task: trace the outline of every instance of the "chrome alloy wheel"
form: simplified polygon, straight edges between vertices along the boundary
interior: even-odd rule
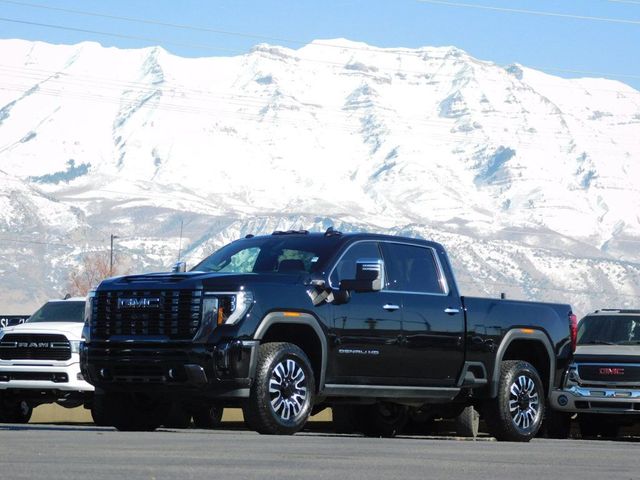
[[[540,413],[540,405],[535,383],[532,379],[525,375],[521,375],[510,385],[509,408],[513,423],[521,430],[526,430],[534,425]]]
[[[282,361],[276,365],[272,372],[269,383],[269,392],[271,399],[271,405],[275,413],[283,420],[287,421],[293,419],[299,415],[303,409],[308,397],[307,386],[307,380],[303,368],[294,360],[289,358]]]

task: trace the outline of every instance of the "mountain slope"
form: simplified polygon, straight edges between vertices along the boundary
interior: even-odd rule
[[[67,272],[85,251],[106,248],[109,232],[118,234],[117,246],[135,270],[166,267],[182,249],[191,261],[236,236],[279,228],[340,226],[344,229],[408,233],[440,239],[449,245],[465,285],[471,293],[506,291],[526,298],[571,300],[582,308],[637,304],[640,230],[640,92],[619,82],[600,79],[562,79],[515,64],[507,68],[476,59],[456,48],[384,49],[340,39],[316,41],[297,50],[259,44],[248,54],[235,57],[187,59],[174,56],[160,48],[121,50],[88,43],[66,46],[16,40],[0,40],[0,167],[29,194],[12,201],[23,206],[3,209],[1,237],[18,241],[60,243],[41,253],[33,243],[21,243],[22,253],[1,244],[2,263],[21,265],[34,255],[44,255],[37,268],[1,277],[0,305],[12,305],[13,291],[33,288],[34,304],[47,292],[62,291]],[[0,198],[12,198],[11,187],[1,182]],[[32,212],[33,220],[21,218],[19,210]],[[180,245],[180,223],[185,237]]]

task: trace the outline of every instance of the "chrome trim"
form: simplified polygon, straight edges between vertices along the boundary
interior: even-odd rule
[[[640,389],[635,390],[629,389],[607,389],[589,388],[577,386],[573,386],[562,391],[564,392],[568,392],[577,397],[602,400],[600,399],[613,399],[611,398],[629,400],[640,400]]]
[[[438,296],[448,296],[451,292],[446,276],[439,257],[435,248],[427,245],[403,241],[384,240],[376,239],[357,240],[349,245],[334,263],[328,274],[328,284],[330,288],[337,289],[331,282],[331,277],[338,264],[351,248],[360,243],[369,242],[378,244],[378,249],[380,249],[380,244],[385,243],[412,246],[423,248],[431,250],[436,265],[438,276],[439,285],[443,288],[444,293],[419,292],[409,291],[389,290],[384,288],[380,291],[386,293],[412,294]],[[384,254],[380,251],[380,257],[384,262]],[[385,287],[387,283],[387,278],[385,279]],[[386,267],[385,269],[385,277],[386,277]]]

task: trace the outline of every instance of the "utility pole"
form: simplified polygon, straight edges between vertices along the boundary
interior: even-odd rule
[[[180,232],[179,247],[177,261],[180,262],[181,254],[181,248],[183,233],[183,220],[181,220]]]
[[[114,239],[120,238],[116,235],[112,234],[110,236],[110,260],[109,277],[113,276],[113,253]]]

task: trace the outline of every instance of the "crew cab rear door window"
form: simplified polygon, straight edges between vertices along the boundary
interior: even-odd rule
[[[388,282],[386,289],[394,291],[435,294],[446,294],[445,287],[440,275],[438,265],[431,248],[405,244],[384,242],[382,246]]]

